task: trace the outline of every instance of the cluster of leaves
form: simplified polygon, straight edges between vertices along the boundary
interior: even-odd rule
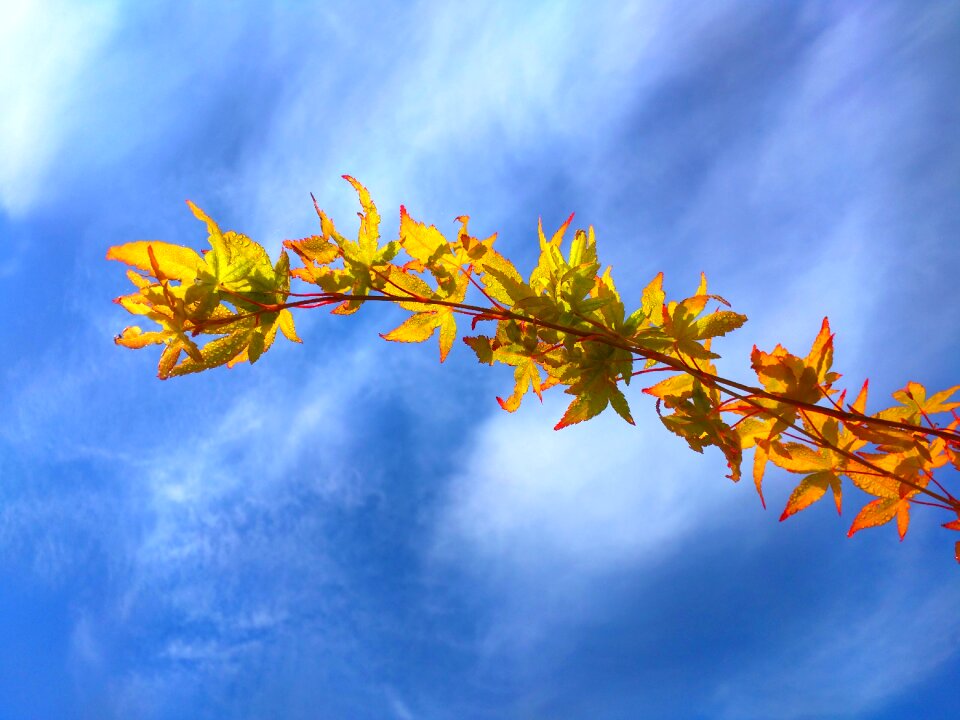
[[[795,356],[779,345],[768,353],[754,348],[750,361],[761,385],[753,387],[718,376],[710,343],[746,322],[722,297],[708,293],[704,275],[694,295],[679,301],[667,301],[659,273],[644,289],[639,307],[628,313],[607,267],[601,274],[593,229],[575,231],[565,255],[562,247],[572,216],[548,239],[539,226],[540,259],[527,279],[493,247],[496,235],[481,240],[468,234],[468,217],[462,215],[455,239],[449,241],[437,228],[414,221],[401,205],[399,238],[382,244],[379,231],[380,217],[365,187],[345,175],[357,192],[362,210],[357,241],[345,239],[317,206],[322,234],[284,242],[285,249],[275,265],[261,246],[236,232],[224,232],[192,203],[191,210],[207,227],[211,248],[202,256],[188,248],[161,242],[139,241],[111,248],[106,257],[127,263],[136,292],[116,299],[127,311],[153,319],[161,329],[147,332],[129,326],[115,341],[130,348],[163,344],[158,376],[164,378],[257,359],[268,349],[279,331],[298,343],[290,309],[332,306],[335,314],[353,314],[367,301],[391,302],[411,314],[383,338],[395,342],[422,342],[438,334],[441,363],[454,345],[458,319],[469,319],[472,333],[481,322],[493,325],[491,332],[463,337],[483,364],[499,363],[513,368],[513,393],[497,401],[506,411],[515,412],[525,395],[562,385],[573,398],[555,429],[591,419],[609,406],[628,423],[634,423],[622,386],[643,373],[666,373],[666,378],[642,391],[654,397],[661,422],[697,452],[714,445],[724,454],[733,480],[740,480],[743,450],[753,449],[753,480],[763,503],[762,479],[769,463],[801,477],[780,518],[786,519],[831,493],[839,513],[844,479],[873,498],[858,513],[848,533],[894,521],[902,540],[914,504],[934,505],[958,516],[944,527],[960,531],[960,502],[933,475],[947,463],[960,470],[959,402],[949,400],[960,386],[933,394],[913,381],[893,395],[898,404],[868,415],[866,381],[852,403],[834,385],[841,376],[832,370],[833,336],[826,318],[807,356]],[[290,277],[318,286],[321,292],[290,293]],[[302,266],[290,270],[286,249],[298,256]],[[469,289],[483,298],[483,304],[466,303]]]
[[[289,258],[284,252],[275,265],[261,246],[243,235],[230,231],[222,233],[217,224],[192,203],[188,203],[195,216],[207,225],[211,247],[202,257],[192,249],[159,241],[138,241],[110,248],[106,258],[121,261],[133,267],[126,273],[138,291],[115,300],[131,313],[145,316],[159,325],[159,330],[144,332],[137,326],[128,327],[115,339],[118,344],[135,349],[155,344],[165,345],[160,358],[158,374],[161,379],[195,372],[223,365],[230,367],[244,361],[254,362],[272,345],[278,330],[291,340],[298,342],[291,311],[284,306],[289,294],[290,279]],[[201,347],[195,340],[200,335],[215,337]]]

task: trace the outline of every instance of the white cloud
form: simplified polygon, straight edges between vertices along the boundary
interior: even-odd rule
[[[264,646],[287,641],[290,633],[307,644],[338,634],[344,611],[330,607],[349,581],[332,552],[330,515],[350,509],[379,491],[376,477],[364,477],[351,459],[357,440],[343,416],[363,425],[367,416],[364,398],[386,374],[372,344],[354,350],[327,340],[328,359],[285,376],[282,354],[262,361],[274,366],[241,367],[231,372],[246,374],[246,386],[240,394],[224,391],[223,377],[207,377],[201,410],[191,413],[174,391],[168,418],[131,431],[128,442],[102,448],[116,476],[78,478],[78,482],[52,485],[24,473],[6,479],[0,490],[0,548],[32,560],[35,575],[57,587],[92,563],[103,563],[113,579],[96,609],[80,607],[71,638],[72,659],[80,676],[111,672],[111,638],[138,634],[136,658],[112,679],[120,701],[149,686],[161,697],[181,682],[184,668],[219,681],[241,668],[255,664]],[[101,460],[68,432],[58,436],[67,421],[51,408],[49,413],[31,413],[7,439],[43,458],[46,437],[60,437],[62,446],[52,460],[65,468],[67,460]],[[80,374],[80,389],[64,413],[95,404]],[[52,367],[37,372],[58,387]],[[31,400],[33,389],[19,399]]]
[[[638,427],[631,427],[611,413],[561,431],[551,430],[568,397],[545,397],[544,408],[529,400],[516,415],[495,415],[477,430],[470,451],[452,482],[447,503],[439,517],[434,553],[442,565],[461,566],[484,592],[491,592],[499,604],[486,645],[516,647],[535,640],[557,620],[578,621],[592,616],[604,599],[592,591],[609,574],[628,569],[634,575],[673,558],[696,531],[701,534],[714,516],[722,518],[727,502],[743,502],[745,487],[735,488],[723,477],[726,469],[718,451],[697,455],[663,428],[642,395],[634,401]]]
[[[5,3],[0,31],[0,97],[4,98],[0,122],[0,208],[11,214],[19,214],[27,211],[42,191],[57,155],[63,152],[62,144],[72,125],[74,102],[83,88],[77,81],[95,60],[98,52],[111,35],[116,17],[113,2],[75,3],[63,0]]]
[[[295,507],[299,496],[308,495],[316,501],[345,507],[360,501],[372,490],[350,465],[348,427],[336,420],[377,373],[372,353],[361,348],[315,369],[306,380],[263,379],[229,404],[212,425],[191,436],[164,437],[154,456],[143,462],[141,469],[153,524],[136,551],[139,574],[145,584],[197,582],[202,596],[211,590],[209,603],[196,604],[199,598],[190,587],[181,588],[192,612],[218,614],[222,608],[205,578],[182,573],[184,567],[209,568],[229,576],[242,554],[273,555],[281,551],[286,563],[303,564],[302,571],[322,573],[332,568],[321,555],[305,557],[295,532],[322,532],[323,516],[301,517]],[[288,611],[281,596],[276,609],[244,608],[235,621],[249,626],[246,616],[281,616]],[[269,517],[282,526],[261,531],[256,528],[258,517]],[[342,382],[331,384],[329,379],[335,371]]]
[[[770,277],[751,285],[743,285],[738,292],[740,302],[735,309],[751,308],[749,324],[737,334],[725,339],[719,352],[736,361],[726,364],[753,382],[757,381],[748,368],[750,347],[754,344],[768,352],[779,342],[792,353],[803,356],[807,353],[824,316],[828,316],[835,339],[835,368],[849,380],[851,390],[857,391],[869,358],[863,358],[862,347],[871,320],[886,290],[874,279],[885,267],[882,259],[871,253],[869,245],[870,225],[862,212],[852,210],[845,216],[837,219],[823,243],[809,246],[807,256],[794,264],[790,272],[772,272]]]
[[[289,92],[280,99],[265,140],[240,172],[235,188],[242,197],[257,197],[258,220],[253,227],[265,237],[290,233],[291,217],[310,221],[306,193],[312,189],[334,218],[349,218],[356,203],[338,177],[346,171],[370,186],[385,218],[392,218],[399,203],[453,204],[463,213],[464,191],[483,196],[465,198],[473,206],[495,207],[509,216],[518,195],[502,181],[518,158],[542,160],[550,165],[532,176],[542,182],[559,167],[569,170],[597,144],[608,141],[611,128],[661,73],[672,69],[683,55],[669,48],[677,27],[690,21],[664,6],[630,2],[602,12],[586,11],[574,4],[546,3],[516,7],[497,3],[422,4],[370,22],[393,25],[372,48],[357,28],[328,17],[321,31],[332,45],[329,53],[306,57]],[[349,85],[333,66],[349,62]],[[523,208],[531,225],[538,209]],[[439,224],[450,218],[429,218]]]

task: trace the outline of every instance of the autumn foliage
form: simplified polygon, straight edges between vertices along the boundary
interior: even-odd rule
[[[157,329],[126,328],[115,342],[130,348],[161,345],[160,379],[258,360],[280,334],[299,343],[291,310],[331,306],[335,315],[350,315],[368,302],[390,302],[411,313],[384,340],[421,343],[438,334],[441,363],[452,349],[460,321],[469,320],[469,331],[487,327],[489,334],[472,334],[462,338],[483,364],[501,363],[513,368],[514,390],[498,402],[506,411],[516,411],[525,395],[561,385],[572,400],[555,429],[588,420],[610,407],[629,424],[635,422],[621,387],[640,374],[662,378],[642,391],[656,399],[656,409],[663,424],[698,452],[712,445],[725,455],[731,480],[739,481],[744,450],[752,449],[752,477],[762,502],[764,471],[770,463],[800,477],[780,518],[785,519],[829,495],[840,512],[845,480],[873,498],[855,516],[848,534],[894,521],[901,540],[908,529],[911,506],[925,504],[948,511],[947,529],[960,531],[960,503],[934,474],[948,464],[960,470],[960,402],[950,401],[960,386],[931,394],[914,381],[892,395],[896,404],[872,414],[866,413],[868,385],[865,381],[852,401],[834,385],[841,376],[832,370],[834,337],[825,318],[809,352],[796,356],[778,344],[770,353],[754,348],[750,360],[760,385],[753,387],[718,376],[712,341],[742,326],[747,318],[730,310],[726,299],[708,292],[704,275],[694,295],[675,302],[664,297],[661,272],[645,287],[638,308],[627,311],[608,268],[601,273],[593,229],[575,231],[565,255],[561,250],[572,216],[548,239],[539,227],[540,258],[527,279],[494,246],[495,235],[481,240],[470,235],[466,215],[453,241],[436,229],[413,220],[401,205],[399,238],[381,243],[379,213],[365,188],[347,175],[362,205],[358,240],[345,239],[318,206],[321,234],[283,242],[301,264],[292,270],[286,249],[275,264],[260,245],[239,233],[222,230],[192,202],[189,209],[206,225],[210,246],[202,255],[187,247],[156,241],[138,241],[110,248],[107,257],[127,263],[135,292],[116,299],[126,310],[155,322]],[[291,293],[291,278],[318,287],[316,292]],[[481,299],[468,304],[468,291]]]

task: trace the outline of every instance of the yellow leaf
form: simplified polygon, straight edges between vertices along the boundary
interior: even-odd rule
[[[544,250],[548,245],[558,249],[562,242],[564,236],[574,217],[572,212],[567,219],[558,229],[553,235],[548,243],[543,232],[542,218],[538,218],[538,232],[541,245],[541,250]]]
[[[178,344],[173,344],[167,346],[162,353],[158,365],[158,377],[161,379],[167,379],[170,375],[171,370],[176,364],[182,352],[182,347]]]
[[[292,313],[287,308],[280,311],[277,322],[281,331],[288,340],[298,343],[302,343],[296,332]]]
[[[349,182],[358,193],[360,202],[365,212],[360,214],[361,223],[358,241],[362,251],[370,254],[375,253],[378,249],[380,217],[367,189],[351,176],[345,174],[343,178]]]
[[[219,236],[221,233],[217,223],[211,219],[207,214],[191,201],[187,200],[188,205],[195,217],[203,222],[207,225],[208,231],[211,236]]]
[[[440,341],[440,361],[444,362],[453,344],[456,337],[456,322],[452,312],[441,312],[439,343]]]
[[[178,376],[201,371],[225,364],[244,351],[251,339],[251,331],[247,328],[240,328],[231,334],[211,341],[202,348],[200,359],[190,357],[169,370],[168,376]]]
[[[197,275],[198,269],[204,263],[199,254],[190,248],[159,241],[136,241],[109,248],[106,259],[118,260],[153,275],[154,271],[150,260],[148,248],[151,248],[160,270],[166,278],[190,283]]]
[[[794,473],[808,473],[832,468],[835,464],[829,451],[818,451],[804,444],[791,442],[785,443],[773,442],[771,446],[770,460],[780,467]]]
[[[643,291],[642,295],[641,304],[643,316],[648,319],[653,324],[657,326],[662,325],[662,315],[661,310],[665,300],[665,294],[662,287],[664,275],[660,271],[648,284]]]
[[[642,389],[644,393],[663,399],[670,397],[682,397],[690,394],[692,391],[694,380],[692,376],[686,373],[678,373],[661,381],[650,387]]]
[[[142,332],[141,328],[136,326],[132,326],[124,329],[122,333],[115,338],[115,343],[133,349],[139,349],[151,344],[159,344],[165,341],[166,334],[162,332]]]
[[[697,321],[696,326],[696,334],[699,339],[705,339],[723,335],[742,326],[747,320],[747,316],[730,311],[717,311]]]
[[[406,319],[401,325],[386,334],[381,334],[382,339],[399,342],[423,342],[431,337],[439,324],[436,312],[419,312]]]
[[[339,255],[339,247],[320,236],[314,235],[309,237],[297,240],[284,240],[283,245],[297,253],[297,254],[305,264],[309,262],[319,266],[327,265],[334,261]]]
[[[448,244],[441,232],[433,225],[427,226],[414,220],[408,215],[405,207],[401,204],[400,211],[400,242],[402,247],[411,257],[428,266],[447,250]]]

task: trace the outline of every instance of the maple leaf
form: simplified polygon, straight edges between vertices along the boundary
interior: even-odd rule
[[[382,339],[399,342],[422,342],[428,340],[439,327],[440,333],[440,357],[441,363],[445,360],[452,346],[456,336],[456,324],[452,309],[440,307],[440,309],[418,312],[408,318],[398,327],[386,334],[381,334]]]
[[[662,309],[666,297],[662,287],[664,275],[660,271],[648,284],[642,292],[641,305],[627,320],[627,328],[638,329],[645,324],[657,325],[662,324]]]
[[[832,491],[838,514],[841,512],[841,478],[837,467],[841,465],[830,448],[812,448],[804,444],[794,442],[782,443],[775,441],[769,444],[768,459],[789,472],[806,475],[792,493],[780,518],[781,521],[806,508],[823,497],[828,489]],[[837,435],[837,424],[834,419],[825,423],[823,433],[828,443],[836,443]]]
[[[717,376],[711,342],[742,326],[747,317],[720,307],[707,311],[711,300],[729,306],[721,296],[709,294],[704,273],[695,294],[679,302],[666,300],[661,272],[644,288],[639,308],[628,314],[608,268],[601,275],[593,227],[576,230],[565,253],[562,248],[572,214],[548,240],[538,222],[540,256],[527,281],[493,246],[496,234],[482,240],[469,235],[467,215],[455,219],[461,224],[452,243],[434,226],[416,222],[401,205],[399,239],[380,245],[380,215],[366,188],[352,177],[344,176],[358,194],[360,225],[356,241],[345,239],[314,200],[322,234],[287,241],[275,264],[262,247],[242,234],[223,230],[192,202],[189,209],[206,225],[210,249],[204,253],[160,241],[139,241],[110,248],[107,257],[126,263],[134,291],[115,300],[130,313],[156,323],[158,329],[125,328],[115,342],[133,349],[161,345],[158,375],[163,378],[259,360],[280,334],[300,343],[288,306],[311,307],[334,304],[336,314],[350,314],[367,300],[388,300],[411,314],[383,338],[400,342],[422,342],[439,332],[440,358],[444,362],[456,336],[456,313],[468,314],[476,323],[494,321],[496,333],[463,338],[483,364],[505,364],[513,369],[513,393],[497,401],[507,411],[517,410],[525,394],[560,385],[573,397],[555,429],[590,419],[610,406],[629,423],[634,422],[619,383],[628,384],[634,374],[669,370],[669,376],[643,391],[656,398],[660,421],[698,453],[711,444],[723,451],[733,480],[739,480],[743,450],[753,449],[753,479],[762,504],[764,474],[769,463],[801,476],[784,509],[781,521],[831,494],[840,512],[843,476],[874,497],[855,518],[849,534],[896,519],[901,540],[909,525],[909,506],[921,493],[958,512],[944,527],[960,531],[960,505],[932,474],[948,463],[960,468],[956,387],[929,396],[921,384],[912,382],[894,394],[897,406],[865,416],[867,382],[845,411],[845,391],[834,401],[833,337],[826,317],[806,357],[795,356],[778,344],[769,354],[754,347],[750,359],[763,390]],[[322,288],[288,304],[291,276]],[[464,303],[471,284],[487,298],[489,306]],[[950,411],[954,418],[945,429],[933,417]],[[286,250],[292,251],[303,265],[291,271]],[[392,261],[402,248],[411,259],[403,264]],[[632,371],[637,357],[644,358],[644,370]],[[727,413],[741,417],[732,426],[726,422]]]
[[[344,179],[356,189],[363,212],[358,213],[361,221],[357,241],[348,240],[338,233],[333,223],[325,213],[317,207],[317,214],[321,221],[322,241],[334,244],[343,264],[342,268],[327,268],[317,260],[326,260],[328,252],[318,241],[312,241],[312,245],[318,248],[318,255],[311,258],[305,246],[299,246],[304,253],[299,252],[295,243],[288,241],[290,247],[302,256],[306,253],[313,267],[297,274],[300,278],[315,282],[328,292],[347,292],[354,295],[364,296],[374,289],[382,289],[386,283],[390,270],[390,262],[400,250],[400,243],[394,240],[381,246],[379,242],[379,228],[380,216],[366,188],[349,175],[343,175]],[[333,314],[346,315],[355,313],[363,303],[361,299],[348,299],[335,307]]]
[[[594,285],[590,293],[591,298],[595,298],[604,301],[595,308],[602,320],[602,324],[616,333],[622,333],[625,327],[625,307],[613,281],[611,268],[608,266],[602,275],[595,278]],[[625,376],[625,381],[629,384],[629,376]]]
[[[700,317],[709,301],[713,299],[727,306],[727,302],[722,296],[707,294],[706,276],[701,272],[701,280],[696,294],[679,302],[662,303],[658,309],[649,308],[651,321],[657,313],[660,317],[660,322],[650,324],[649,328],[636,333],[635,338],[643,346],[683,358],[702,360],[720,357],[708,349],[706,341],[725,334],[742,325],[747,320],[746,316],[730,311],[715,311],[704,317]],[[662,297],[662,277],[658,275],[654,286],[645,291],[645,304],[652,303],[655,297]]]
[[[572,220],[572,214],[548,241],[543,233],[542,222],[538,224],[541,251],[538,263],[532,272],[528,284],[518,283],[516,278],[503,278],[499,273],[493,272],[514,303],[515,310],[542,321],[567,325],[573,327],[588,327],[603,326],[604,315],[597,313],[604,307],[618,304],[619,298],[612,286],[612,280],[605,281],[596,274],[600,266],[597,260],[595,234],[592,226],[586,230],[577,230],[565,260],[560,248],[563,238]],[[623,313],[622,303],[618,312],[614,306],[612,318]]]
[[[558,430],[573,424],[581,422],[596,416],[609,405],[629,424],[635,425],[627,401],[617,384],[617,379],[620,374],[616,361],[619,354],[621,360],[633,361],[630,355],[622,350],[601,344],[591,343],[582,348],[583,355],[577,358],[577,362],[566,365],[557,375],[559,382],[570,386],[564,392],[575,396],[563,416],[553,429]]]
[[[548,241],[543,232],[542,219],[538,220],[538,232],[540,243],[540,254],[537,266],[531,272],[528,283],[535,293],[539,295],[545,291],[553,291],[552,294],[556,295],[556,286],[565,272],[570,269],[559,249],[565,234],[574,217],[572,213]]]
[[[644,393],[651,395],[660,399],[668,401],[668,406],[672,404],[669,401],[677,402],[692,395],[696,379],[691,375],[687,373],[677,373],[664,379],[652,386],[643,389]]]
[[[263,247],[244,236],[231,231],[222,232],[216,223],[197,206],[188,201],[191,212],[207,226],[211,248],[204,258],[189,248],[151,241],[139,241],[109,248],[107,258],[121,261],[148,274],[153,280],[129,271],[128,276],[137,289],[137,293],[117,298],[117,302],[131,313],[145,316],[159,324],[161,330],[144,332],[137,326],[128,327],[116,339],[117,344],[137,349],[154,343],[166,345],[158,364],[158,374],[161,379],[246,360],[254,363],[271,344],[278,328],[282,326],[285,335],[298,341],[289,311],[278,309],[289,293],[289,261],[284,251],[274,266]],[[220,335],[201,347],[192,339],[199,335]],[[225,299],[236,309],[231,310],[222,304]]]
[[[509,412],[514,412],[519,408],[523,395],[531,389],[542,402],[543,382],[540,371],[540,365],[528,354],[511,352],[507,350],[499,350],[494,353],[495,361],[514,366],[514,377],[515,385],[513,393],[506,399],[499,396],[496,399],[501,408]]]
[[[441,257],[450,254],[449,244],[443,234],[433,225],[428,225],[413,220],[408,213],[405,206],[400,205],[400,245],[410,256],[424,267],[434,266]]]
[[[751,354],[751,364],[766,392],[783,397],[786,401],[778,401],[767,398],[755,398],[755,404],[763,407],[776,421],[772,429],[772,435],[776,435],[786,429],[797,419],[798,408],[791,400],[813,405],[834,392],[831,386],[841,375],[830,371],[833,353],[833,336],[830,332],[828,319],[824,318],[821,328],[806,358],[797,357],[778,344],[771,353],[762,352],[755,345]],[[740,411],[745,410],[741,405]]]
[[[861,467],[851,456],[866,443],[836,419],[804,412],[801,416],[804,426],[821,446],[816,447],[794,442],[783,443],[767,437],[767,442],[758,443],[758,452],[762,455],[761,462],[769,461],[790,472],[806,475],[792,493],[782,514],[781,521],[806,508],[821,498],[829,488],[832,492],[838,512],[841,513],[842,475],[849,475],[847,466]],[[866,403],[868,386],[865,382],[852,406],[857,413],[862,413]],[[761,434],[767,431],[774,419],[769,419],[756,425],[755,433]],[[755,466],[755,479],[759,492],[763,471]]]
[[[906,496],[895,498],[880,498],[869,503],[862,508],[854,520],[848,533],[848,537],[852,537],[857,532],[865,528],[881,526],[896,517],[898,534],[902,542],[909,525],[909,500]]]
[[[198,269],[204,265],[203,259],[193,249],[158,241],[136,241],[109,248],[106,257],[112,260],[118,260],[145,272],[153,273],[154,263],[163,277],[157,279],[170,279],[187,282],[192,282],[198,274]],[[150,254],[151,249],[154,258],[151,262]]]
[[[215,339],[205,345],[201,350],[201,356],[197,358],[189,357],[180,363],[170,367],[167,373],[167,377],[178,376],[193,373],[227,364],[250,346],[254,330],[252,321],[243,324],[235,329],[232,333]]]
[[[947,389],[927,398],[925,388],[921,383],[910,382],[903,388],[893,393],[893,397],[900,402],[900,406],[881,411],[877,416],[883,418],[903,421],[913,424],[919,424],[921,420],[938,413],[948,412],[960,406],[960,402],[945,402],[960,389],[960,385]]]
[[[276,298],[278,285],[289,282],[285,268],[279,274],[262,246],[244,235],[232,231],[222,232],[217,224],[193,202],[187,201],[188,206],[197,218],[206,224],[209,234],[208,240],[212,248],[204,257],[204,266],[198,277],[197,287],[218,291],[223,290],[245,297],[244,301],[249,305],[251,300],[263,302],[282,302],[284,298]]]
[[[657,390],[664,393],[663,404],[675,411],[670,414],[661,414],[659,401],[657,409],[662,423],[672,432],[683,438],[691,449],[701,453],[706,446],[711,445],[718,447],[724,453],[730,472],[729,477],[736,482],[741,477],[742,445],[736,430],[723,421],[719,414],[716,399],[713,394],[706,391],[699,380],[693,379],[690,392],[672,396],[664,387]]]
[[[332,278],[332,272],[328,266],[341,255],[338,246],[321,236],[313,235],[299,240],[284,240],[283,245],[297,254],[303,264],[303,268],[297,268],[292,271],[293,276],[306,282],[313,283],[332,291],[339,288],[329,287],[328,279]]]

